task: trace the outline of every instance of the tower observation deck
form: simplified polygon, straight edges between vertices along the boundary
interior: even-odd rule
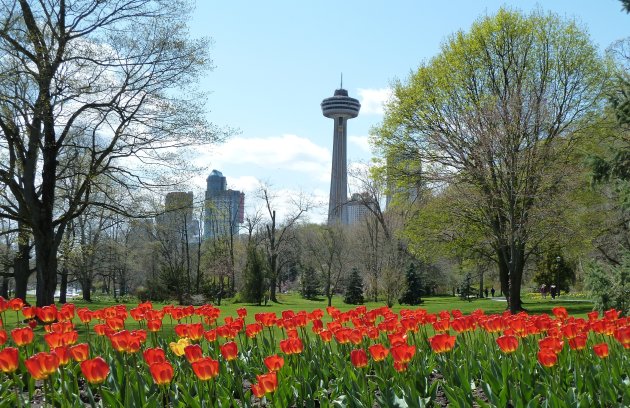
[[[334,91],[334,96],[324,99],[321,104],[322,112],[325,117],[330,118],[334,120],[333,138],[333,150],[330,193],[329,200],[328,221],[328,225],[339,224],[344,225],[348,225],[348,215],[345,206],[347,202],[348,185],[347,180],[347,123],[348,119],[357,117],[361,106],[358,100],[348,96],[348,91],[341,88]]]

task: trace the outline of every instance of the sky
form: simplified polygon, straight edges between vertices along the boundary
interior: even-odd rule
[[[255,193],[262,182],[278,197],[274,203],[281,217],[289,213],[290,205],[287,199],[302,193],[319,206],[308,213],[311,222],[325,222],[331,170],[333,121],[322,116],[320,103],[340,86],[340,77],[343,72],[343,87],[362,104],[359,116],[348,122],[348,162],[350,166],[365,166],[374,156],[368,141],[369,131],[383,119],[383,104],[388,98],[390,85],[394,79],[404,80],[421,64],[439,53],[441,44],[453,33],[462,30],[466,33],[474,21],[481,17],[494,14],[502,6],[526,12],[540,9],[578,20],[602,52],[614,42],[630,35],[630,15],[621,11],[621,3],[617,0],[484,1],[479,0],[423,1],[330,0],[294,1],[197,0],[197,6],[189,26],[191,37],[208,37],[212,39],[211,54],[215,68],[203,78],[199,86],[209,93],[207,102],[208,120],[217,125],[234,128],[239,131],[223,143],[208,149],[199,150],[193,162],[205,170],[191,181],[190,190],[205,191],[205,178],[215,168],[227,177],[228,188],[245,191],[246,213],[261,207]],[[350,193],[357,192],[351,184]]]

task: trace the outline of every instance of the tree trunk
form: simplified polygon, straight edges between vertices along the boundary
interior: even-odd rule
[[[68,272],[65,266],[62,270],[61,274],[60,291],[59,302],[60,304],[64,304],[66,303],[68,279]]]
[[[92,280],[89,278],[85,278],[81,280],[82,292],[82,299],[88,302],[91,302],[91,300]]]
[[[276,293],[277,281],[277,255],[273,254],[271,257],[271,263],[270,267],[271,271],[270,276],[270,300],[275,303],[279,303],[277,299]]]
[[[0,296],[4,297],[6,299],[10,298],[9,297],[8,289],[9,283],[9,277],[5,275],[4,275],[2,279],[2,285],[0,289]]]
[[[28,243],[23,243],[21,242],[18,247],[18,252],[13,260],[13,264],[15,284],[15,297],[20,298],[26,301],[26,297],[29,277],[31,273],[29,265],[30,253],[30,248]]]
[[[329,294],[328,296],[327,294],[328,304],[329,307],[332,306],[332,296],[333,298],[332,294]]]
[[[54,304],[54,296],[57,285],[57,265],[56,248],[53,228],[46,228],[44,233],[35,236],[36,267],[37,279],[36,304],[40,307]]]
[[[511,313],[517,313],[523,310],[520,295],[524,265],[524,255],[525,249],[523,244],[517,244],[513,249],[514,259],[510,276],[509,297],[509,306]]]
[[[480,267],[479,270],[479,298],[484,298],[484,272],[482,267]]]

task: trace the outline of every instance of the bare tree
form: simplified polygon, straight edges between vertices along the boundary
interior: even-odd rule
[[[57,251],[69,222],[92,204],[99,205],[92,196],[98,175],[103,175],[127,187],[129,194],[140,183],[156,186],[166,174],[156,173],[152,183],[148,178],[151,169],[157,169],[156,165],[168,163],[169,174],[175,173],[183,165],[172,152],[195,143],[212,143],[223,135],[203,119],[203,97],[193,89],[200,75],[210,67],[207,40],[189,40],[186,24],[191,8],[188,0],[45,0],[34,2],[23,0],[8,0],[0,3],[0,115],[0,182],[8,187],[11,204],[0,208],[0,217],[20,222],[31,231],[35,248],[37,275],[37,305],[51,304],[57,283]],[[71,131],[89,136],[84,142],[70,147],[85,151],[90,160],[84,168],[76,169],[58,160],[72,142]],[[79,173],[81,177],[74,194],[59,202],[56,182],[69,172]]]
[[[278,302],[276,292],[281,264],[279,259],[287,245],[290,236],[289,232],[300,220],[312,206],[309,200],[302,195],[292,200],[292,208],[289,213],[282,222],[278,222],[275,208],[274,197],[268,185],[261,185],[259,192],[259,196],[263,201],[269,217],[265,225],[265,245],[269,267],[270,300],[274,302]]]

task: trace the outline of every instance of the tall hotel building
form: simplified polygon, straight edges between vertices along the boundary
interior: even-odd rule
[[[217,170],[213,170],[207,179],[207,188],[205,198],[204,238],[218,238],[238,234],[239,225],[243,223],[244,219],[244,193],[234,190],[227,189],[226,179],[221,172]]]

